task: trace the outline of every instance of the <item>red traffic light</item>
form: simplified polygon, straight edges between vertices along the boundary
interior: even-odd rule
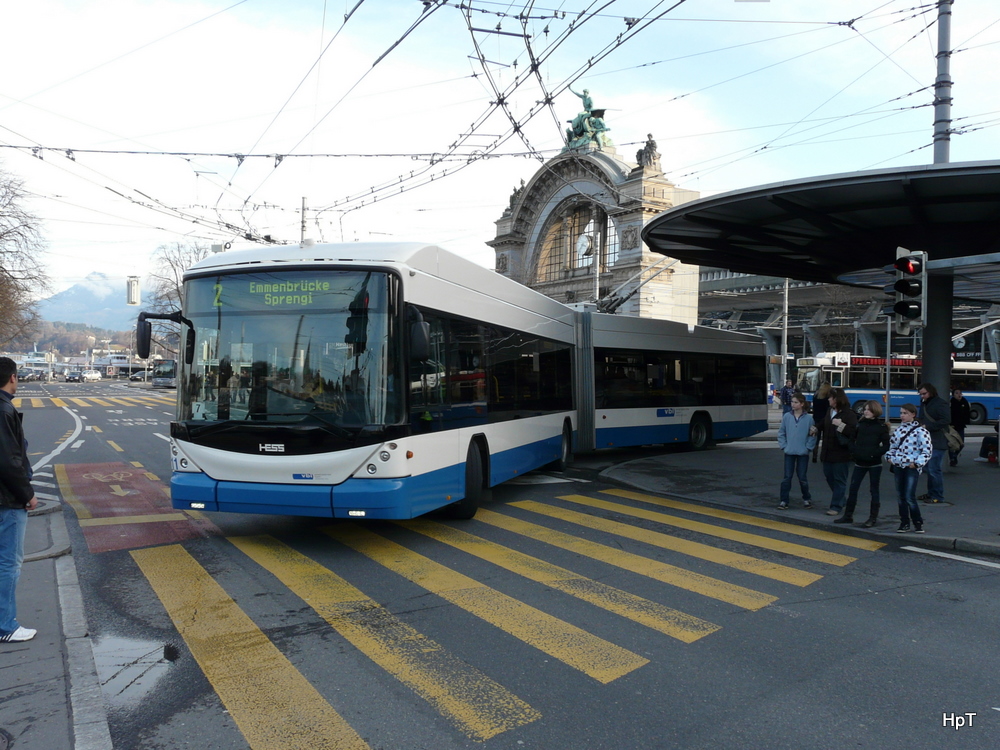
[[[920,274],[923,268],[923,260],[921,256],[916,255],[902,257],[897,259],[893,265],[894,268],[904,274],[913,275]]]

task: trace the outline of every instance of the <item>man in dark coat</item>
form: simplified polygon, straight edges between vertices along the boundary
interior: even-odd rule
[[[31,471],[27,456],[27,446],[21,424],[21,415],[13,408],[12,399],[17,390],[17,366],[10,358],[0,356],[0,446],[0,643],[28,641],[35,636],[36,630],[19,626],[16,616],[16,588],[21,569],[28,512],[36,507],[37,501],[30,481]]]
[[[950,405],[951,417],[951,424],[962,439],[964,446],[965,436],[965,429],[971,422],[971,406],[967,399],[964,398],[961,388],[955,388],[952,393]],[[956,466],[958,457],[962,451],[961,447],[958,451],[949,451],[950,466]]]
[[[950,408],[947,402],[939,396],[936,387],[930,383],[923,383],[917,387],[921,400],[918,413],[918,421],[930,432],[932,447],[932,457],[925,467],[927,476],[927,493],[920,496],[920,500],[932,503],[944,502],[943,467],[943,458],[948,449],[946,430],[950,423]]]

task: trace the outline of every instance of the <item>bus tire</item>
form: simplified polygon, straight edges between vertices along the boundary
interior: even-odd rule
[[[970,424],[981,425],[986,423],[987,419],[987,411],[983,404],[973,403],[970,406]]]
[[[463,499],[449,505],[445,509],[448,516],[453,519],[464,520],[473,519],[481,503],[487,499],[489,492],[484,486],[482,454],[476,442],[472,442],[469,447],[465,467],[465,495]]]
[[[546,465],[544,468],[551,471],[561,472],[565,472],[569,464],[572,460],[572,453],[571,449],[572,441],[571,431],[569,423],[565,423],[563,429],[560,448],[560,455],[558,459]]]
[[[689,425],[689,434],[688,445],[691,450],[699,451],[707,448],[711,441],[712,429],[710,417],[702,414],[694,416]]]

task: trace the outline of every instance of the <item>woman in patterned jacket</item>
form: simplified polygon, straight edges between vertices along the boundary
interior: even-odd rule
[[[916,421],[917,409],[915,405],[907,403],[900,407],[901,425],[894,430],[890,438],[890,447],[885,457],[891,465],[891,470],[894,474],[898,499],[900,523],[897,533],[904,533],[910,531],[910,521],[912,517],[913,529],[916,533],[924,533],[922,516],[916,498],[916,487],[920,473],[932,456],[932,447],[930,434],[926,428]]]

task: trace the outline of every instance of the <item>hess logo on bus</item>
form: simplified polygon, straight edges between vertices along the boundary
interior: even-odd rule
[[[285,453],[285,446],[282,444],[259,444],[259,451],[266,453]]]

